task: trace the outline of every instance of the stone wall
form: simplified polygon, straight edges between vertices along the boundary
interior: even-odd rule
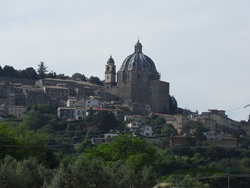
[[[155,80],[150,82],[150,103],[149,103],[151,107],[152,112],[159,113],[167,113],[169,110],[169,83],[158,80]]]

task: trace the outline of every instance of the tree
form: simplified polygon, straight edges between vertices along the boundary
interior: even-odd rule
[[[244,173],[250,173],[250,158],[243,158],[240,162],[242,170],[243,168]]]
[[[47,187],[50,188],[70,187],[74,188],[83,187],[109,188],[132,187],[140,187],[151,188],[156,182],[156,175],[152,167],[145,166],[143,169],[137,172],[135,170],[135,166],[128,162],[116,161],[111,162],[108,164],[103,163],[103,161],[97,158],[89,159],[83,156],[79,156],[73,164],[69,164],[61,165],[55,174],[53,179]]]
[[[0,67],[0,77],[4,76],[3,75],[3,70],[1,66]]]
[[[87,81],[87,77],[83,74],[77,73],[75,73],[70,77],[75,80]]]
[[[99,85],[103,85],[103,81],[100,80],[100,78],[93,76],[91,76],[88,80],[90,83]]]
[[[22,161],[18,161],[10,156],[6,156],[1,162],[0,160],[0,187],[6,188],[11,187],[20,187],[18,188],[35,187],[33,188],[43,187],[44,183],[49,182],[51,181],[53,173],[53,171],[49,169],[46,169],[44,165],[39,164],[37,160],[36,159],[31,157]]]
[[[40,64],[38,64],[38,67],[37,72],[40,79],[41,79],[46,77],[46,73],[48,72],[47,68],[44,63],[45,62],[40,62]]]
[[[115,116],[112,112],[104,111],[99,111],[99,112],[93,115],[93,122],[97,127],[100,132],[101,133],[105,133],[109,132],[110,129],[114,129],[118,128],[119,124]]]
[[[178,132],[177,131],[172,124],[167,124],[161,128],[161,134],[169,138],[173,135],[178,135]]]
[[[124,136],[115,138],[115,139],[112,143],[99,145],[96,147],[87,149],[85,153],[85,155],[91,159],[92,158],[100,158],[105,162],[122,160],[120,161],[126,161],[134,165],[136,170],[136,171],[141,170],[142,170],[143,166],[148,166],[153,165],[153,164],[157,158],[156,151],[155,147],[154,147],[141,138],[135,138],[131,136],[127,135]]]
[[[25,73],[26,73],[28,77],[26,78],[30,79],[34,79],[34,80],[38,79],[38,75],[33,67],[29,67],[25,69]]]
[[[50,71],[52,72],[48,73],[46,77],[49,78],[56,78],[57,77],[56,72]]]
[[[177,101],[174,96],[170,96],[169,94],[169,113],[171,114],[173,114],[177,113],[178,104]]]
[[[209,184],[200,182],[198,178],[189,176],[190,175],[186,175],[183,179],[183,176],[176,184],[176,186],[186,187],[199,188],[210,188],[210,185]]]
[[[3,69],[3,75],[6,77],[11,77],[15,78],[17,75],[17,71],[11,66],[5,65]]]
[[[56,113],[55,115],[56,110],[50,105],[43,104],[39,104],[32,107],[32,108],[27,111],[23,119],[23,124],[28,125],[31,129],[35,130],[39,129],[48,124],[56,117]]]

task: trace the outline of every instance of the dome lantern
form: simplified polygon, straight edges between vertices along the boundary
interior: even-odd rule
[[[142,45],[139,41],[139,39],[135,45],[135,53],[142,53]]]
[[[110,55],[110,57],[107,62],[107,64],[115,64],[114,59],[113,60],[112,55]]]

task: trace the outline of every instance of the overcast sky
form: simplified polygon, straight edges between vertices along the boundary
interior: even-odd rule
[[[143,46],[143,53],[150,57],[155,63],[157,69],[161,74],[161,80],[170,82],[170,94],[176,98],[180,107],[201,112],[211,109],[225,110],[227,115],[234,120],[247,120],[250,113],[250,107],[243,108],[250,103],[250,19],[250,0],[244,0],[131,0],[9,0],[0,0],[0,66],[9,65],[19,70],[29,67],[37,68],[38,63],[43,61],[50,71],[70,76],[74,73],[78,72],[88,77],[94,75],[104,80],[104,71],[105,65],[110,55],[114,58],[118,70],[126,57],[133,53],[138,37]]]

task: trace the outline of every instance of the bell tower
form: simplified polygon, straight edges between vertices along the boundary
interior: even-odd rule
[[[106,65],[105,66],[105,79],[104,83],[105,87],[105,90],[110,90],[112,86],[115,86],[116,84],[116,66],[113,58],[112,57],[111,55],[110,58],[108,60]]]

